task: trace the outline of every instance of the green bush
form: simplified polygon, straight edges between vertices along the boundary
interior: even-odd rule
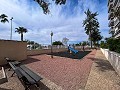
[[[102,41],[101,40],[100,47],[103,48],[108,49],[108,44],[106,42]]]
[[[56,41],[51,44],[53,45],[62,45],[64,44],[60,41]]]
[[[114,51],[120,53],[120,39],[110,38],[105,42],[107,42],[109,50],[112,51]]]

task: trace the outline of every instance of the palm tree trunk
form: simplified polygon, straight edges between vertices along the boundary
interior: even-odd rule
[[[91,29],[90,31],[90,35],[89,35],[91,46],[92,49],[92,42],[91,33]]]
[[[97,41],[98,49],[99,47],[99,41]]]
[[[23,41],[23,33],[21,33],[21,41]]]

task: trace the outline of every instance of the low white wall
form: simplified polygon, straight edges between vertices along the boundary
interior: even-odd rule
[[[115,52],[110,51],[107,49],[103,49],[101,48],[102,53],[104,54],[107,59],[111,64],[116,71],[119,75],[120,77],[120,54],[119,54]]]
[[[33,55],[44,54],[51,53],[51,49],[42,49],[40,50],[27,50],[27,55]],[[64,49],[60,48],[62,49],[53,49],[53,52],[56,52],[67,51],[67,49],[63,48]]]

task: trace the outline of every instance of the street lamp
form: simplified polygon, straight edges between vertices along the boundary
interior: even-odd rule
[[[12,23],[13,17],[11,17],[10,21],[11,19],[11,29],[10,40],[12,40]]]
[[[51,34],[51,58],[53,58],[53,54],[52,45],[52,39],[53,33],[52,30],[50,36]]]

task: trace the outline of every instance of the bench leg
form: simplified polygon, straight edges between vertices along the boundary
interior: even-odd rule
[[[39,85],[40,84],[36,83],[36,86],[39,87]]]
[[[9,72],[11,70],[11,66],[8,70]]]
[[[31,90],[29,89],[31,85],[27,86],[29,85],[25,86],[25,90]]]
[[[12,78],[15,73],[15,70],[11,76]]]

